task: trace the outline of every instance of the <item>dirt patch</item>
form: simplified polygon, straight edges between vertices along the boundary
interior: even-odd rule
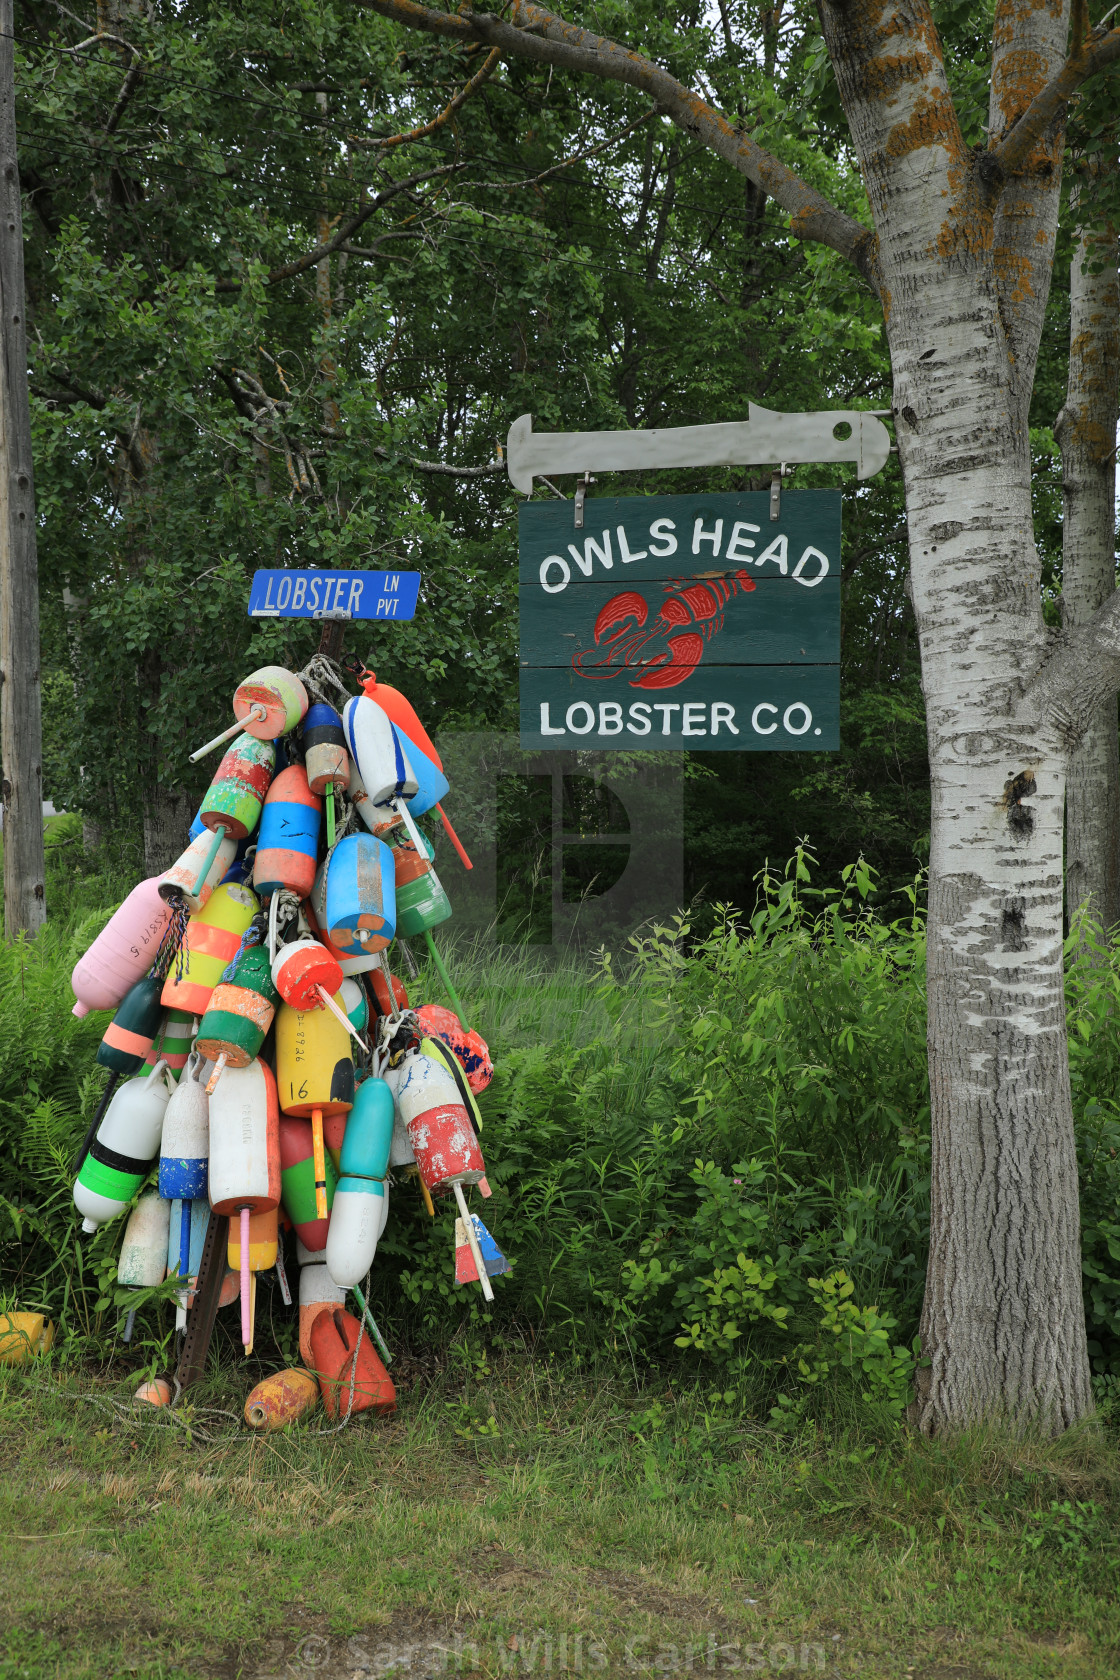
[[[911,1680],[988,1680],[986,1672],[968,1665],[936,1663],[937,1664],[916,1669]]]
[[[680,1620],[702,1618],[715,1625],[715,1617],[711,1603],[703,1598],[673,1590],[639,1576],[608,1570],[587,1570],[583,1576],[590,1586],[608,1593],[620,1607],[645,1611],[652,1615]]]

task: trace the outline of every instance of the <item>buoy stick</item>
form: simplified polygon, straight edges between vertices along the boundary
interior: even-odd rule
[[[424,929],[425,939],[431,955],[462,1025],[467,1032],[471,1030],[466,1019],[463,1006],[452,985],[433,938],[430,929]]]
[[[267,708],[255,704],[243,720],[239,720],[188,757],[190,762],[194,763],[237,734],[243,731],[249,723],[263,721],[267,716]]]
[[[324,986],[319,984],[317,988],[324,1005],[346,1029],[350,1035],[364,1052],[368,1053],[369,1047]]]
[[[371,1313],[365,1297],[361,1289],[355,1284],[353,1291],[362,1310],[363,1315],[369,1327],[371,1335],[378,1346],[386,1365],[392,1362],[393,1357],[388,1348]]]
[[[388,802],[391,808],[395,809],[402,820],[418,853],[423,857],[427,857],[427,849],[410,810],[403,796],[399,796]]]
[[[80,1147],[74,1159],[71,1170],[72,1174],[76,1174],[80,1171],[120,1076],[118,1070],[111,1073],[99,1104]]]
[[[178,1266],[178,1274],[184,1281],[184,1286],[188,1278],[192,1204],[190,1199],[184,1198],[181,1205],[181,1217]]]
[[[325,792],[327,843],[328,852],[334,849],[335,842],[335,813],[334,782],[328,782]]]
[[[473,865],[456,833],[446,815],[441,804],[437,803],[436,809],[446,833],[464,866],[468,871],[473,869]]]
[[[247,1354],[252,1343],[249,1252],[251,1211],[248,1205],[240,1208],[240,1293],[241,1315],[241,1339]]]
[[[313,1158],[315,1178],[316,1216],[319,1220],[329,1217],[326,1193],[326,1174],[322,1110],[316,1107],[312,1112],[312,1130]]]
[[[226,1052],[222,1052],[215,1063],[214,1070],[207,1083],[205,1090],[207,1097],[212,1096],[226,1066],[228,1058]]]
[[[435,1215],[435,1208],[428,1187],[421,1176],[419,1180],[423,1200],[429,1216],[434,1219]]]
[[[131,1309],[127,1315],[125,1326],[122,1338],[125,1343],[130,1343],[133,1334],[134,1322],[136,1315],[136,1309]]]
[[[249,1297],[249,1338],[245,1346],[246,1357],[252,1352],[255,1335],[255,1319],[257,1276],[255,1271],[250,1274]]]
[[[487,1301],[494,1301],[494,1295],[482,1257],[472,1219],[469,1213],[461,1183],[455,1183],[454,1191],[466,1232],[469,1245],[478,1273],[484,1296]]]
[[[225,825],[219,824],[214,831],[212,842],[198,875],[191,890],[193,896],[197,896],[201,890],[217,855],[226,833]]]

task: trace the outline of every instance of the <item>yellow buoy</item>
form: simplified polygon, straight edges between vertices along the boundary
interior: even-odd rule
[[[55,1332],[54,1324],[43,1313],[25,1312],[0,1312],[0,1364],[20,1365],[49,1352],[53,1344]]]
[[[354,1102],[354,1066],[350,1054],[350,1039],[346,1028],[327,1008],[302,1011],[282,1002],[276,1017],[276,1077],[281,1110],[286,1114],[311,1119],[316,1192],[317,1218],[327,1218],[325,1147],[340,1148],[346,1116]],[[344,1013],[340,992],[334,999]]]
[[[226,968],[237,954],[242,937],[261,905],[255,894],[242,883],[229,883],[215,888],[204,909],[189,918],[183,944],[184,956],[181,980],[176,978],[178,963],[173,964],[165,982],[161,1000],[164,1007],[184,1010],[200,1017],[205,1015],[212,994]]]

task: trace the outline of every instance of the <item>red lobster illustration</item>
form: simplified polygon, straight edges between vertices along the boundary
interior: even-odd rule
[[[756,581],[743,569],[732,574],[674,579],[664,585],[667,596],[654,623],[646,627],[649,607],[641,594],[631,589],[612,597],[600,611],[594,624],[594,647],[573,655],[572,666],[579,674],[592,679],[612,679],[620,670],[643,666],[641,674],[631,679],[630,686],[648,690],[669,688],[684,683],[700,663],[705,644],[723,629],[725,605],[733,594],[753,592]],[[641,659],[642,650],[657,637],[665,637],[665,646]]]

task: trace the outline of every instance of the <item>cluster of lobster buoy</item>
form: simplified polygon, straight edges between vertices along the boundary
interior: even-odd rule
[[[298,1264],[299,1347],[308,1372],[281,1372],[251,1394],[245,1416],[258,1427],[278,1426],[322,1397],[328,1414],[393,1410],[395,1389],[369,1338],[391,1360],[363,1292],[388,1217],[390,1184],[414,1175],[430,1215],[437,1196],[456,1200],[455,1277],[494,1299],[490,1279],[509,1268],[484,1224],[467,1206],[467,1188],[489,1197],[476,1098],[493,1074],[486,1043],[469,1027],[431,932],[452,914],[420,817],[437,813],[466,868],[471,866],[439,803],[449,790],[439,756],[406,697],[366,672],[341,714],[322,695],[328,683],[346,693],[338,668],[317,656],[300,676],[276,666],[254,672],[234,693],[235,724],[193,757],[232,739],[195,819],[185,852],[165,874],[137,885],[73,970],[74,1013],[115,1010],[95,1058],[111,1075],[76,1162],[75,1202],[87,1233],[127,1212],[117,1281],[143,1290],[177,1278],[177,1326],[188,1327],[210,1215],[230,1216],[222,1304],[240,1303],[242,1344],[253,1347],[257,1273],[276,1267],[283,1300],[290,1306],[282,1233],[294,1228]],[[422,935],[453,1007],[413,1005],[389,963],[391,944]],[[352,1289],[362,1316],[344,1310]]]

